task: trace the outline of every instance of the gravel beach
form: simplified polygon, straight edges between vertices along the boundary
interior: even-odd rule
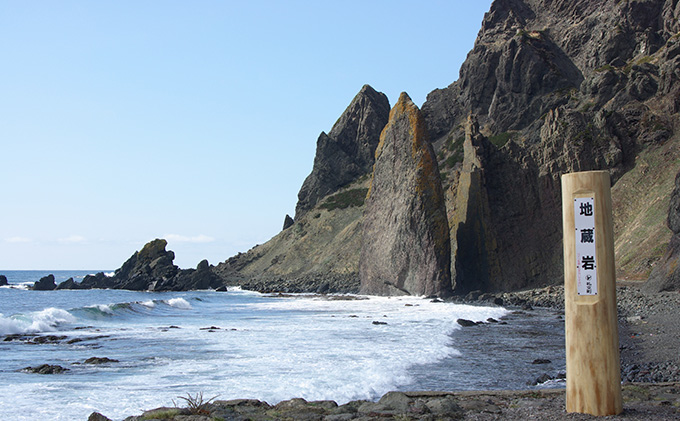
[[[302,399],[292,399],[273,406],[261,401],[243,400],[201,402],[195,399],[183,408],[158,408],[136,416],[129,416],[125,421],[156,419],[196,421],[221,420],[416,420],[503,420],[552,419],[579,420],[603,419],[646,420],[680,420],[680,292],[644,293],[637,282],[619,282],[617,290],[624,410],[619,416],[597,417],[584,414],[565,413],[565,389],[483,391],[391,392],[385,395],[377,402],[355,401],[340,405],[332,401],[308,402]],[[554,286],[513,293],[470,295],[464,301],[482,304],[496,303],[530,312],[534,307],[547,308],[559,313],[564,307],[563,288]],[[109,418],[94,412],[88,420],[104,421]]]

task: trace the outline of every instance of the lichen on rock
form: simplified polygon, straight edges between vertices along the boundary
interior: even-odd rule
[[[362,293],[378,295],[430,295],[447,296],[451,294],[449,232],[441,182],[434,152],[427,136],[427,130],[421,113],[406,93],[402,93],[398,101],[390,112],[390,119],[382,133],[376,153],[373,175],[364,213],[362,245],[359,266]]]

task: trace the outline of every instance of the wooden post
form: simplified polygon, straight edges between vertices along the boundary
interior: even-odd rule
[[[602,416],[622,413],[620,365],[616,297],[614,251],[610,179],[608,171],[590,171],[562,175],[562,193],[564,242],[565,306],[566,368],[567,372],[566,411]]]

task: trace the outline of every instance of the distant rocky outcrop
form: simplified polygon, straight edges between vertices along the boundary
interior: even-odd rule
[[[207,260],[200,261],[196,269],[181,269],[172,263],[175,257],[173,251],[166,250],[167,241],[163,239],[156,239],[146,244],[140,251],[134,253],[120,268],[115,271],[113,276],[108,276],[103,273],[86,276],[80,284],[70,279],[61,283],[57,289],[78,289],[103,288],[149,291],[187,290],[217,288],[224,285],[223,279],[214,273]]]
[[[451,292],[449,234],[443,193],[435,156],[422,116],[407,94],[403,93],[390,112],[389,121],[382,133],[377,151],[371,186],[367,197],[364,215],[359,272],[362,293],[377,295],[399,295],[403,294],[448,296]]]
[[[83,288],[80,283],[75,282],[73,278],[72,277],[58,284],[56,288],[57,290],[68,289],[83,289]]]
[[[380,133],[387,122],[389,115],[389,102],[385,94],[376,91],[368,85],[364,85],[327,135],[323,132],[319,135],[312,172],[305,180],[298,195],[295,218],[297,220],[316,205],[321,199],[356,180],[371,171],[374,160],[375,150],[379,141]]]
[[[8,281],[5,275],[0,275],[0,286],[4,286],[8,285]]]
[[[50,274],[43,277],[39,280],[35,282],[32,288],[33,290],[48,291],[55,290],[57,287],[55,280],[54,274]]]
[[[680,291],[680,171],[675,177],[675,187],[671,195],[667,221],[668,228],[673,232],[664,257],[657,263],[644,287],[649,292],[674,291]]]

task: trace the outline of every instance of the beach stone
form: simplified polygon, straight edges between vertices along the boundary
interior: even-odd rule
[[[463,410],[458,404],[455,397],[451,396],[446,396],[444,397],[431,399],[427,400],[425,404],[428,409],[432,413],[436,415],[447,415],[452,416],[455,414],[463,415]]]
[[[54,274],[50,274],[44,277],[43,277],[38,281],[34,283],[33,290],[48,291],[55,290],[57,287],[55,280]]]
[[[87,421],[112,421],[112,420],[98,412],[94,412],[89,416]]]
[[[375,295],[400,295],[451,296],[451,291],[449,230],[443,193],[437,161],[423,118],[419,110],[406,93],[402,93],[398,101],[390,112],[390,118],[380,137],[380,142],[377,149],[371,185],[365,201],[363,228],[363,238],[359,262],[359,274],[362,294]]]
[[[466,319],[462,319],[460,318],[456,320],[458,324],[464,327],[469,327],[476,326],[477,324],[476,322]]]
[[[83,364],[100,364],[111,363],[115,363],[119,362],[119,360],[107,358],[107,357],[93,357],[86,359]]]
[[[69,370],[69,369],[56,365],[45,364],[35,367],[25,367],[22,371],[31,373],[40,374],[59,374]]]
[[[407,412],[412,404],[414,400],[402,392],[396,392],[392,391],[382,396],[378,403],[384,406],[389,409],[401,412]]]

